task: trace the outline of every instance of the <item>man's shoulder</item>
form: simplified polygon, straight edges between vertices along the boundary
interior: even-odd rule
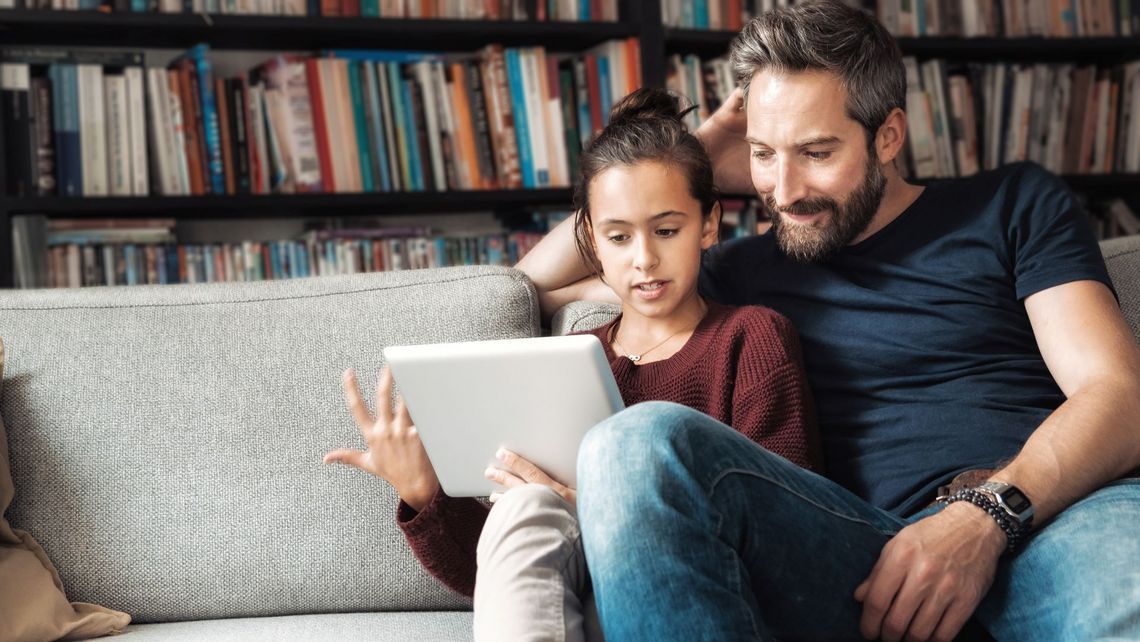
[[[968,176],[941,181],[934,186],[959,195],[978,195],[992,197],[1001,197],[1007,194],[1018,198],[1022,195],[1035,196],[1053,191],[1068,192],[1068,186],[1061,178],[1035,162],[1029,161],[1019,161]]]
[[[772,231],[764,234],[738,238],[722,242],[711,248],[706,255],[706,264],[710,266],[746,266],[765,265],[771,263],[776,255],[775,237]]]

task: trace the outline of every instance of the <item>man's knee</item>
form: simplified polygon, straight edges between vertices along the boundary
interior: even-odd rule
[[[657,467],[659,457],[669,457],[670,449],[661,447],[672,442],[675,436],[686,431],[697,417],[704,417],[699,412],[675,403],[650,400],[625,409],[602,422],[588,432],[580,447],[577,462],[579,486],[587,485],[599,477],[612,481],[641,479],[648,470]]]

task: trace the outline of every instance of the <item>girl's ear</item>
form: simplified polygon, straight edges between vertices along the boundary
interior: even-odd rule
[[[722,209],[720,201],[718,199],[714,204],[708,216],[704,217],[702,222],[701,239],[701,249],[706,250],[710,248],[719,241],[719,236],[720,222],[722,214]]]

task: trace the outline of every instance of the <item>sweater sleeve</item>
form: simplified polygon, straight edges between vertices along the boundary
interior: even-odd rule
[[[473,596],[476,574],[476,547],[489,511],[485,506],[473,498],[453,498],[439,490],[428,505],[418,512],[401,500],[397,508],[397,523],[403,532],[414,554],[427,571],[451,590],[468,597]]]
[[[740,351],[732,401],[733,427],[766,449],[812,471],[822,473],[823,467],[816,412],[804,370],[798,337],[789,320],[769,310],[767,315],[757,316],[746,328]]]

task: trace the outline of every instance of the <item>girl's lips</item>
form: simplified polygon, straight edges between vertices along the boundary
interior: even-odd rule
[[[654,281],[649,284],[658,286],[652,289],[647,289],[641,285],[635,286],[632,288],[636,296],[643,300],[650,301],[658,299],[662,297],[667,289],[669,282],[665,281]]]

